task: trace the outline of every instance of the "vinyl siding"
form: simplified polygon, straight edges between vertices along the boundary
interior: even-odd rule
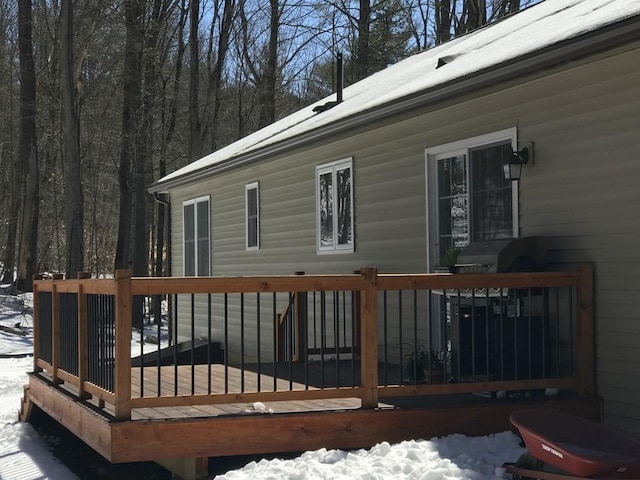
[[[382,272],[424,272],[427,260],[425,182],[425,148],[517,126],[519,143],[535,141],[535,163],[524,168],[519,188],[519,234],[548,236],[552,268],[568,268],[576,262],[595,262],[596,272],[597,386],[604,399],[605,419],[610,425],[640,434],[640,258],[637,251],[640,241],[640,52],[636,44],[513,82],[425,109],[336,138],[263,162],[240,167],[192,185],[171,190],[174,275],[182,273],[182,200],[211,194],[212,264],[213,275],[286,274],[301,270],[311,273],[349,273],[364,266],[376,266]],[[355,237],[355,252],[348,254],[320,255],[316,254],[315,166],[349,157],[353,158]],[[260,183],[260,250],[245,251],[244,185],[256,181]],[[255,334],[255,327],[244,335]]]

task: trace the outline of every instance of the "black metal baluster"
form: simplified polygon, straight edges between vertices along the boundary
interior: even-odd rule
[[[208,395],[212,393],[212,329],[212,294],[208,292],[207,297],[208,307],[207,316],[208,320],[207,327],[207,388]]]
[[[277,293],[273,292],[272,298],[273,318],[275,323],[274,325],[272,338],[273,346],[273,373],[274,371],[273,380],[273,391],[277,391],[278,365],[278,349],[282,347],[278,342],[279,320],[277,310]]]
[[[320,328],[321,332],[320,345],[320,356],[321,378],[321,388],[325,388],[325,363],[324,356],[326,341],[325,337],[326,331],[325,325],[326,321],[326,313],[325,296],[325,292],[321,290],[320,295]]]
[[[224,342],[225,346],[224,355],[224,392],[229,394],[229,355],[228,351],[229,347],[229,337],[228,314],[228,294],[224,292]]]
[[[403,317],[402,310],[403,312],[402,299],[402,290],[398,290],[398,320],[399,342],[399,357],[400,373],[400,377],[399,384],[404,384],[403,373],[404,358],[403,351]]]
[[[260,392],[261,390],[261,324],[260,320],[261,316],[260,297],[260,292],[256,292],[256,310],[257,314],[256,319],[256,324],[257,358],[257,391]]]
[[[192,292],[191,297],[191,307],[190,324],[191,334],[190,357],[190,369],[191,391],[191,395],[195,395],[195,296]]]

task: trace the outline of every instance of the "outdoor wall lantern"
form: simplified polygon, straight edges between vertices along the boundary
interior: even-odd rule
[[[533,143],[528,143],[519,151],[512,151],[511,155],[507,157],[506,161],[503,165],[505,179],[512,181],[519,181],[521,177],[522,167],[530,162],[533,163]]]

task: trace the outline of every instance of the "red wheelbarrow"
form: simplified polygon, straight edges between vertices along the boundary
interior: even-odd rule
[[[624,435],[608,429],[597,423],[569,415],[544,410],[531,409],[514,412],[510,417],[511,423],[519,430],[528,451],[520,457],[516,463],[504,465],[506,472],[511,474],[514,480],[562,480],[595,479],[605,480],[614,479],[640,479],[640,442]]]

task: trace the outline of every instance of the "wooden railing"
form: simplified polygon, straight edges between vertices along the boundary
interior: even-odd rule
[[[556,388],[594,395],[593,268],[582,264],[575,272],[506,273],[502,274],[378,274],[374,268],[364,268],[360,274],[185,278],[132,278],[129,271],[117,271],[114,279],[89,279],[85,273],[74,280],[36,278],[34,282],[34,370],[48,375],[54,383],[66,383],[76,388],[80,398],[94,397],[100,406],[111,405],[117,420],[130,419],[133,408],[357,397],[365,408],[377,407],[380,397],[466,393],[470,392]],[[223,360],[198,360],[192,348],[190,362],[183,368],[173,361],[175,381],[171,392],[161,390],[159,349],[157,365],[132,367],[132,312],[135,298],[169,298],[175,349],[181,339],[194,348],[198,339],[222,342]],[[445,368],[446,382],[437,385],[389,375],[387,367],[399,369],[407,352],[423,343],[429,351],[440,345],[450,363]],[[293,320],[287,359],[282,355],[284,338],[275,331],[291,297],[297,301],[287,313]],[[157,373],[157,392],[132,394],[132,371],[143,382],[151,370]],[[316,383],[308,379],[309,368],[322,368],[331,362],[335,383]],[[178,376],[190,371],[190,392],[178,391]],[[196,385],[196,370],[206,368],[209,386]],[[240,371],[241,387],[229,386],[230,368]],[[461,329],[464,316],[480,319],[466,334]],[[211,386],[212,371],[217,368],[224,375],[224,384]],[[505,374],[505,365],[514,358],[520,367]],[[272,387],[265,384],[267,378],[286,377],[286,381],[274,380]],[[344,360],[352,367],[344,376],[340,369]],[[247,378],[257,379],[257,387],[244,385]],[[303,376],[293,380],[298,363]],[[319,352],[319,357],[310,361],[308,352]],[[320,346],[310,345],[316,335]],[[506,347],[510,335],[517,340]],[[532,341],[533,334],[545,339]],[[234,360],[230,351],[239,349]],[[532,305],[540,303],[539,313]]]

